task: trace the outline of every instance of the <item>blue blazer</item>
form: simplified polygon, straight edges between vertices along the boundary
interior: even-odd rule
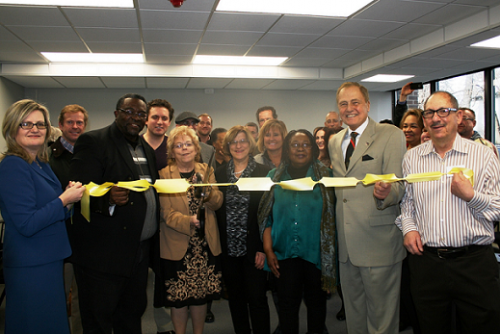
[[[1,213],[5,222],[4,251],[4,266],[9,267],[20,267],[40,265],[63,259],[71,255],[71,250],[65,225],[65,221],[69,216],[68,212],[58,197],[62,192],[60,183],[48,164],[39,162],[39,166],[36,162],[30,164],[18,156],[7,156],[0,162],[0,205]]]

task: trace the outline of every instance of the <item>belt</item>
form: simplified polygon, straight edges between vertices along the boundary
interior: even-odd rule
[[[471,245],[457,248],[449,247],[442,247],[438,248],[430,247],[423,245],[424,250],[436,255],[441,259],[455,259],[468,254],[472,253],[490,246],[491,245]]]

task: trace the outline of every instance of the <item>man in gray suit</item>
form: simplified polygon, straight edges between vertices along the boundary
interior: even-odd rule
[[[344,296],[348,332],[352,334],[359,333],[398,333],[399,313],[399,297],[401,274],[401,263],[405,256],[402,234],[394,223],[399,211],[398,204],[404,194],[404,185],[400,183],[379,183],[365,187],[361,182],[356,187],[336,188],[336,216],[339,252],[340,279]],[[342,120],[348,127],[331,138],[329,144],[329,151],[332,163],[333,175],[337,177],[354,177],[362,180],[367,173],[376,174],[387,174],[394,173],[398,176],[402,176],[402,160],[406,149],[404,133],[393,125],[379,124],[368,117],[370,106],[368,90],[358,83],[346,82],[337,91],[337,103]]]

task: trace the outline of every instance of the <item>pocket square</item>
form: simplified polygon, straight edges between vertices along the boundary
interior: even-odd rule
[[[362,161],[367,161],[374,160],[374,158],[368,155],[364,155],[363,157],[362,155]]]

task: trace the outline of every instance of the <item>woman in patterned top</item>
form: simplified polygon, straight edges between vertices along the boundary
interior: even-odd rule
[[[216,186],[210,189],[204,204],[206,211],[204,229],[197,216],[198,209],[201,205],[203,198],[199,198],[195,194],[197,187],[190,187],[186,193],[168,194],[160,194],[161,214],[160,237],[160,248],[161,264],[159,272],[160,279],[156,280],[155,288],[160,290],[156,296],[161,295],[162,306],[171,307],[172,319],[176,334],[185,334],[189,310],[192,320],[194,334],[202,334],[204,325],[207,301],[219,298],[221,287],[221,274],[217,257],[221,252],[218,229],[214,212],[222,205],[222,194]],[[199,141],[195,131],[184,126],[176,127],[171,133],[167,143],[169,152],[172,152],[168,166],[158,172],[161,178],[168,179],[183,178],[192,183],[198,183],[203,182],[205,174],[209,172],[208,183],[215,183],[215,177],[212,169],[206,163],[199,163],[200,149]],[[155,306],[160,306],[156,300]]]
[[[263,192],[239,192],[237,186],[221,187],[224,197],[224,202],[220,209],[216,211],[221,239],[222,253],[222,270],[229,297],[229,305],[235,334],[250,334],[252,329],[253,334],[270,334],[270,317],[266,294],[267,273],[263,269],[265,256],[259,233],[257,219],[257,210]],[[242,126],[233,126],[227,133],[224,139],[223,149],[225,154],[232,158],[229,162],[216,170],[217,183],[236,183],[240,178],[257,177],[265,177],[270,169],[269,167],[256,163],[252,155],[255,146],[255,142],[249,130]]]

